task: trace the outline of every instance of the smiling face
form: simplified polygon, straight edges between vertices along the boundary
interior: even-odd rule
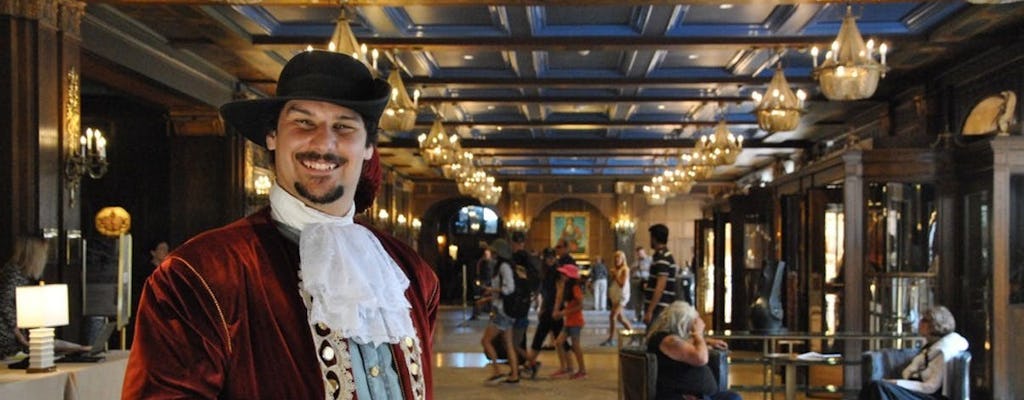
[[[275,169],[277,184],[284,190],[303,201],[307,205],[328,214],[339,216],[347,212],[352,204],[364,161],[372,157],[373,147],[367,140],[367,133],[362,117],[356,111],[332,103],[309,100],[293,100],[286,103],[280,111],[276,131],[267,134],[267,148],[275,152]]]

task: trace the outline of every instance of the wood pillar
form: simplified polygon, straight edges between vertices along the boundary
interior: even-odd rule
[[[842,157],[845,164],[844,191],[845,216],[844,265],[842,273],[845,285],[843,289],[842,320],[843,330],[849,332],[865,332],[865,269],[864,254],[862,245],[865,241],[866,230],[865,225],[865,188],[863,150],[849,150]],[[864,345],[860,340],[844,340],[843,345],[843,358],[849,360],[860,360]],[[861,381],[861,370],[859,365],[847,365],[843,367],[844,386],[850,388],[859,386]]]

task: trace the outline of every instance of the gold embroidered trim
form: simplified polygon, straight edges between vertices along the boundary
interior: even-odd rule
[[[177,256],[172,257],[178,260],[188,267],[191,272],[200,280],[200,282],[204,287],[213,301],[225,331],[225,337],[229,356],[233,352],[232,349],[231,338],[230,333],[226,319],[217,299],[212,290],[205,280],[189,262]]]
[[[407,337],[400,341],[400,346],[402,350],[412,386],[411,391],[415,399],[425,399],[425,381],[423,373],[422,352],[418,338]]]

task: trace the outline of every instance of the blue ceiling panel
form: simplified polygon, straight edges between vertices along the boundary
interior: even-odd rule
[[[551,168],[550,170],[552,174],[556,175],[579,176],[594,175],[594,169],[588,168],[570,167],[572,168]]]
[[[718,5],[706,5],[686,6],[682,7],[681,18],[677,19],[677,24],[671,27],[667,35],[672,36],[769,36],[774,34],[774,29],[783,23],[788,18],[795,6],[779,6],[772,4],[752,4],[748,5],[735,5],[725,10]]]
[[[642,31],[641,22],[646,14],[643,7],[625,6],[598,6],[588,7],[585,13],[576,7],[564,6],[530,6],[528,10],[532,23],[533,35],[538,37],[551,36],[600,36],[623,35],[637,35]]]

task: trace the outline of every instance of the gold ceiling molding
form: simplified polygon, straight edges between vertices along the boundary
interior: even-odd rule
[[[53,24],[56,20],[56,14],[57,3],[51,0],[0,0],[0,15],[8,15],[33,20],[37,20]]]
[[[61,0],[59,3],[59,15],[58,28],[67,36],[71,36],[75,38],[81,39],[81,20],[85,11],[86,3],[81,1],[69,0]]]

